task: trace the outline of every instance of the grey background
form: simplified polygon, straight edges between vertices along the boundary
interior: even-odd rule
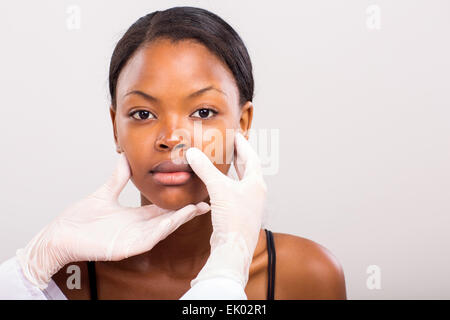
[[[315,241],[331,250],[345,268],[348,299],[450,299],[449,219],[450,205],[450,58],[450,2],[445,0],[245,1],[0,1],[1,73],[0,144],[1,148],[0,183],[0,262],[10,257],[67,206],[92,192],[108,178],[117,160],[108,110],[108,67],[113,48],[120,37],[135,20],[150,12],[178,5],[200,6],[216,13],[233,26],[243,39],[251,55],[256,83],[254,128],[280,129],[279,173],[266,177],[269,190],[267,227],[274,231],[298,235]],[[369,290],[366,285],[368,265],[378,265],[381,271],[381,290]],[[66,26],[68,5],[78,5],[81,10],[80,30],[69,30]],[[382,28],[373,31],[366,26],[369,5],[379,5]],[[124,205],[139,205],[139,193],[130,181],[120,199]]]

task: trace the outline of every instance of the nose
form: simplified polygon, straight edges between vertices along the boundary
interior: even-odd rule
[[[176,149],[188,149],[187,141],[184,139],[183,141],[183,135],[178,132],[177,134],[176,129],[169,129],[166,125],[160,133],[158,137],[155,142],[155,149],[158,151],[172,151]]]
[[[173,135],[169,136],[162,136],[157,139],[155,146],[158,151],[172,151],[173,149],[180,148],[186,148],[186,144],[182,142],[182,137],[177,137]]]

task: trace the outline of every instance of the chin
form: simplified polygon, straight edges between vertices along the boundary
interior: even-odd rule
[[[131,180],[135,186],[139,191],[141,195],[141,202],[143,197],[145,199],[142,204],[150,203],[162,208],[172,210],[178,210],[190,204],[195,204],[204,201],[208,198],[208,193],[206,187],[202,181],[196,176],[192,180],[187,183],[178,185],[162,185],[154,182],[150,175],[142,177],[131,176]]]
[[[157,191],[155,190],[148,195],[148,196],[144,194],[147,199],[151,202],[159,207],[166,209],[173,210],[177,210],[182,208],[190,204],[196,204],[205,200],[209,196],[205,188],[196,188],[194,189],[185,185],[181,185],[177,186],[160,186]]]

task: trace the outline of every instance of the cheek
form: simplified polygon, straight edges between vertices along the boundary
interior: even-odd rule
[[[222,126],[220,127],[216,127],[206,130],[203,136],[202,145],[202,150],[208,157],[213,163],[222,173],[227,174],[231,163],[233,159],[234,149],[234,135],[236,131],[235,127],[227,126]]]
[[[154,161],[152,161],[152,151],[154,147],[154,139],[151,135],[145,134],[141,134],[137,135],[133,134],[131,134],[122,137],[122,142],[121,146],[126,155],[130,165],[133,175],[138,175],[147,173],[148,170],[150,170],[150,166],[154,164]]]

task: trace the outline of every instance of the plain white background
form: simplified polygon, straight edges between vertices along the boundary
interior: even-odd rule
[[[254,128],[279,129],[280,137],[279,171],[277,175],[266,176],[269,192],[267,227],[275,232],[290,233],[316,241],[330,250],[344,266],[348,299],[450,299],[450,234],[450,125],[450,2],[445,0],[245,1],[9,1],[0,2],[1,73],[0,143],[2,156],[0,170],[0,262],[10,257],[67,206],[92,192],[108,178],[117,160],[109,114],[108,77],[109,62],[115,44],[132,23],[145,14],[179,5],[200,6],[219,15],[235,28],[245,42],[252,59],[256,84]],[[366,284],[368,278],[367,267],[377,265],[381,271],[381,289],[370,290]],[[130,181],[120,198],[124,205],[139,205],[139,194]],[[75,4],[80,10],[80,29],[70,30],[67,26],[67,8]],[[370,14],[365,10],[374,5],[379,9],[379,29],[373,29],[367,24]]]

